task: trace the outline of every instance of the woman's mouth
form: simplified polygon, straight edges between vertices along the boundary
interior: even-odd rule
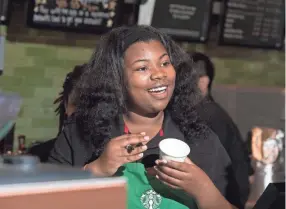
[[[167,86],[159,86],[161,87],[157,87],[149,89],[148,92],[153,93],[154,93],[158,94],[163,93],[167,90]]]
[[[151,95],[157,99],[163,99],[167,97],[167,90],[168,86],[158,86],[160,87],[156,87],[149,89],[148,90],[148,91]]]

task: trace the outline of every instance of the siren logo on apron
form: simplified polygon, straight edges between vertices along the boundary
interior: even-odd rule
[[[142,195],[140,199],[143,206],[147,209],[159,209],[159,207],[161,203],[162,199],[161,195],[157,193],[152,189],[145,191]]]

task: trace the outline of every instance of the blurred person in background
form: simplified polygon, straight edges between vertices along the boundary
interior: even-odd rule
[[[78,65],[74,67],[73,71],[68,73],[66,76],[63,86],[63,90],[59,93],[59,97],[54,101],[54,104],[58,104],[58,106],[55,111],[56,113],[59,117],[59,124],[58,135],[60,134],[63,128],[65,122],[68,117],[74,112],[75,108],[75,106],[72,100],[71,96],[75,85],[78,81],[84,70],[85,64],[81,65]],[[54,144],[55,138],[44,142],[39,142],[32,145],[28,150],[28,154],[30,154],[39,157],[40,161],[43,162],[47,162],[48,157],[52,148],[53,148]]]
[[[58,104],[58,106],[55,111],[58,116],[59,114],[59,130],[58,134],[62,131],[63,125],[68,116],[72,115],[72,114],[75,110],[75,105],[73,101],[72,95],[74,88],[76,84],[79,80],[86,66],[86,64],[82,64],[84,65],[78,65],[74,67],[73,71],[67,74],[63,85],[63,90],[59,93],[59,97],[54,101],[54,104]]]
[[[249,176],[253,174],[253,169],[252,171],[250,160],[247,149],[238,128],[226,111],[216,102],[212,96],[212,85],[215,75],[215,69],[214,65],[208,56],[202,53],[197,52],[193,53],[189,53],[191,57],[195,63],[197,68],[197,72],[199,76],[199,80],[198,85],[204,97],[203,101],[196,106],[197,111],[201,119],[206,122],[209,127],[214,131],[219,138],[222,144],[230,157],[232,161],[232,170],[228,171],[234,173],[234,175],[229,175],[235,177],[235,180],[229,180],[234,184],[230,184],[227,190],[227,195],[233,197],[233,193],[237,192],[236,188],[239,188],[240,201],[244,204],[246,203],[250,191]]]

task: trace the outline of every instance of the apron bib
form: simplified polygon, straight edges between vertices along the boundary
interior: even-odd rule
[[[189,209],[197,209],[196,203],[193,198],[189,196],[180,190],[175,190],[168,187],[162,183],[154,177],[147,175],[144,165],[141,163],[127,163],[120,168],[117,174],[118,175],[126,177],[128,186],[127,189],[128,205],[128,209]]]

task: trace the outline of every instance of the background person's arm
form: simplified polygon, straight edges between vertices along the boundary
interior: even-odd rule
[[[225,149],[231,160],[231,167],[228,168],[228,178],[229,180],[226,193],[226,198],[234,204],[237,205],[245,205],[250,191],[249,174],[250,173],[249,169],[251,169],[250,160],[247,152],[247,148],[245,146],[240,133],[238,129],[231,119],[231,118],[226,119],[221,121],[222,120],[214,119],[219,117],[219,115],[215,116],[215,114],[208,122],[209,127],[214,131],[219,138],[222,144]]]

